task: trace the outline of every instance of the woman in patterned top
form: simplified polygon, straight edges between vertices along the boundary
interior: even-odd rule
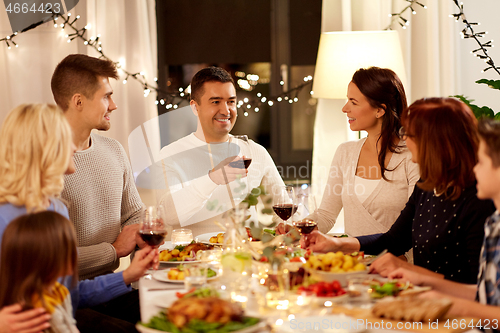
[[[41,211],[43,212],[20,216],[8,225],[4,232],[1,245],[0,278],[0,307],[16,303],[22,304],[25,309],[43,307],[51,316],[50,327],[43,332],[66,332],[71,333],[78,332],[73,314],[70,294],[68,288],[56,281],[61,277],[71,274],[75,285],[78,278],[77,269],[77,260],[76,237],[72,223],[60,214],[52,211]]]
[[[500,122],[492,120],[482,120],[479,125],[480,144],[478,154],[478,162],[474,169],[477,181],[477,197],[484,199],[492,199],[496,205],[497,211],[486,220],[485,227],[485,238],[481,252],[479,277],[477,285],[465,285],[442,279],[437,279],[428,275],[420,274],[401,268],[391,273],[388,277],[401,279],[412,282],[416,285],[429,285],[435,290],[425,295],[429,297],[443,297],[443,293],[454,302],[450,311],[451,315],[479,318],[473,323],[477,328],[481,328],[485,331],[500,331],[500,215]]]

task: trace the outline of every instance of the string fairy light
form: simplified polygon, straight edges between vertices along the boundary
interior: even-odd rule
[[[389,14],[389,18],[390,16],[392,18],[390,24],[383,30],[392,30],[392,25],[396,22],[404,29],[406,29],[409,24],[409,19],[407,19],[402,15],[409,9],[414,16],[417,13],[415,9],[417,5],[427,10],[427,6],[416,0],[404,0],[409,3],[407,6],[402,9],[399,13],[395,13]]]
[[[487,48],[493,47],[493,40],[489,40],[487,43],[483,43],[478,39],[483,37],[489,32],[485,31],[479,32],[475,32],[473,26],[479,26],[481,23],[473,22],[469,22],[466,18],[464,12],[464,8],[463,3],[459,3],[458,0],[452,0],[458,8],[459,12],[455,14],[451,14],[450,17],[454,17],[456,22],[461,20],[465,25],[464,29],[460,32],[462,39],[472,38],[476,41],[479,46],[480,47],[469,52],[478,58],[484,60],[488,67],[482,70],[483,73],[490,69],[492,69],[500,75],[500,67],[496,67],[496,66],[493,60],[488,54]]]
[[[75,40],[80,40],[85,45],[93,49],[99,54],[99,58],[113,61],[120,73],[123,73],[124,77],[122,83],[127,84],[130,79],[137,81],[143,88],[144,97],[148,97],[151,92],[155,92],[157,97],[154,103],[156,105],[165,107],[166,112],[178,109],[184,103],[189,105],[190,97],[190,86],[185,89],[181,87],[174,93],[164,91],[160,89],[155,85],[148,83],[144,71],[136,72],[132,72],[125,69],[123,64],[124,60],[114,61],[105,55],[99,33],[87,39],[86,35],[92,28],[90,23],[79,29],[76,25],[80,17],[79,15],[72,17],[71,13],[64,14],[60,13],[53,13],[52,20],[54,28],[60,28],[64,33],[67,42],[70,43]],[[262,93],[257,93],[254,99],[245,98],[237,103],[237,107],[245,109],[244,116],[248,116],[250,111],[259,112],[263,106],[267,106],[271,107],[283,101],[287,101],[291,104],[299,101],[298,96],[301,90],[311,85],[314,78],[310,75],[305,77],[303,83],[295,87],[276,96],[263,96]],[[238,88],[245,90],[252,90],[258,83],[269,83],[269,79],[262,78],[255,74],[246,74],[242,72],[236,72],[235,75],[241,78],[245,81],[244,86],[237,84]],[[1,39],[0,42],[5,42],[8,48],[20,46],[13,39],[20,34],[39,26],[45,22],[41,21],[32,25],[24,30],[16,32]],[[280,85],[284,86],[284,81],[280,80]],[[158,78],[155,77],[153,81],[158,82]]]

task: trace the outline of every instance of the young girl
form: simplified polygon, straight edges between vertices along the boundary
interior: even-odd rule
[[[73,315],[70,293],[68,289],[57,281],[62,276],[73,275],[73,281],[77,281],[77,259],[76,238],[72,223],[60,214],[52,211],[44,211],[37,213],[20,216],[10,223],[5,230],[1,244],[0,279],[0,307],[17,303],[22,304],[25,309],[42,307],[51,315],[50,326],[45,332],[78,332]]]

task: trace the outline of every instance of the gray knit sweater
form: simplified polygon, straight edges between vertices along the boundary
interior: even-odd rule
[[[70,220],[74,223],[78,241],[79,268],[80,279],[86,279],[112,272],[120,265],[114,248],[111,244],[115,241],[124,225],[139,223],[142,203],[135,185],[129,161],[124,149],[118,141],[91,133],[91,146],[83,151],[76,152],[74,157],[76,173],[65,176],[65,186],[61,196],[68,205]]]

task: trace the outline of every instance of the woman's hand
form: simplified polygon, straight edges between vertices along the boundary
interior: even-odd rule
[[[288,233],[288,232],[294,227],[290,225],[286,225],[282,223],[279,223],[277,227],[275,229],[277,234],[279,234],[279,235]]]
[[[314,252],[334,252],[339,250],[340,246],[339,240],[333,237],[324,234],[317,230],[314,230],[313,232],[307,235],[307,237],[301,237],[301,244],[303,244],[305,248],[309,248]]]
[[[388,253],[373,262],[370,266],[369,273],[376,274],[386,277],[390,274],[395,271],[399,268],[407,268],[412,265],[402,260],[390,253]]]
[[[0,333],[38,333],[50,327],[49,321],[50,319],[50,315],[46,313],[45,309],[41,308],[37,308],[30,310],[22,311],[22,307],[18,304],[3,307],[0,311]]]

